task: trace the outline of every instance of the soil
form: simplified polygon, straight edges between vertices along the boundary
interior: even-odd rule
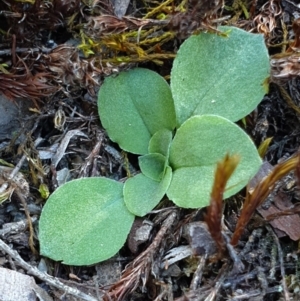
[[[254,112],[247,116],[245,129],[257,146],[265,145],[264,159],[265,163],[252,186],[258,185],[272,169],[279,172],[278,164],[296,155],[300,144],[300,79],[299,57],[300,41],[300,8],[296,1],[289,0],[249,1],[217,1],[171,1],[47,0],[23,1],[8,0],[0,2],[0,159],[0,199],[2,203],[0,209],[0,262],[2,268],[33,276],[39,289],[33,288],[25,297],[20,295],[17,300],[253,300],[300,300],[298,244],[300,232],[298,172],[291,172],[279,179],[266,201],[260,206],[247,224],[237,245],[233,246],[226,239],[226,251],[220,253],[205,222],[206,207],[200,210],[186,210],[174,207],[173,203],[165,199],[153,213],[136,220],[126,244],[114,258],[93,266],[78,267],[64,265],[39,255],[38,220],[47,197],[65,181],[82,177],[104,176],[117,180],[125,180],[127,167],[124,155],[117,145],[110,141],[99,120],[97,105],[97,92],[105,77],[138,66],[149,68],[168,78],[176,52],[183,41],[195,32],[208,31],[215,33],[218,24],[235,26],[251,32],[263,34],[269,50],[271,69],[269,92]],[[224,202],[222,229],[224,237],[232,237],[247,192],[243,191]],[[54,167],[53,159],[65,136],[73,130],[71,135]],[[14,282],[9,290],[0,290],[0,300],[13,300],[9,293],[22,282]],[[30,267],[46,273],[66,286],[57,285],[33,271]],[[138,33],[141,27],[147,29],[147,34],[140,35],[140,46],[130,37]],[[145,236],[141,242],[136,239],[136,232],[143,229]],[[137,157],[127,156],[131,165],[137,168]],[[271,145],[262,144],[272,136]],[[22,264],[17,254],[30,266]],[[78,289],[72,292],[65,287]],[[11,277],[7,274],[4,281]],[[183,8],[179,11],[179,3]]]

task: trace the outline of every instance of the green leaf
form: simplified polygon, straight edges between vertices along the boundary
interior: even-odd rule
[[[174,171],[172,179],[171,184],[167,193],[168,198],[174,202],[177,206],[185,208],[201,208],[209,205],[209,198],[213,183],[214,175],[214,168],[211,166],[205,166],[199,167],[193,167],[181,168]]]
[[[261,165],[261,160],[255,146],[247,134],[235,124],[228,120],[222,117],[214,115],[203,115],[189,118],[178,130],[170,147],[170,164],[173,169],[173,177],[167,195],[176,204],[181,207],[188,208],[200,208],[209,204],[210,194],[213,183],[214,173],[216,167],[216,163],[224,157],[227,153],[240,155],[241,160],[237,168],[228,182],[226,191],[224,197],[226,198],[236,193],[244,187],[255,174]]]
[[[124,185],[124,199],[127,207],[129,211],[138,216],[143,216],[150,212],[160,201],[163,197],[168,189],[171,181],[172,175],[172,170],[168,165],[166,168],[165,174],[161,182],[158,182],[151,179],[142,174],[139,174],[127,180]]]
[[[174,100],[177,119],[177,123],[180,125],[186,120],[193,115],[214,114],[222,116],[232,121],[237,121],[248,114],[255,109],[267,91],[266,86],[266,80],[269,76],[270,72],[269,58],[263,35],[249,33],[243,30],[237,28],[224,26],[218,29],[226,33],[227,37],[215,34],[207,33],[192,36],[185,41],[181,46],[174,61],[171,76],[171,89]]]
[[[64,264],[73,265],[90,265],[107,259],[116,254],[125,242],[132,225],[134,217],[126,208],[123,198],[123,184],[106,178],[81,178],[67,183],[57,189],[49,198],[44,207],[40,218],[39,227],[39,232],[40,250],[41,254],[57,261],[63,261]]]
[[[158,153],[151,153],[153,154],[149,154],[142,156],[139,157],[139,165],[141,170],[144,175],[153,180],[157,181],[161,181],[161,180],[163,176],[167,160],[166,157]]]
[[[132,153],[139,154],[147,154],[150,137],[161,129],[165,129],[173,130],[176,123],[175,110],[170,88],[166,81],[159,75],[152,71],[142,68],[138,68],[128,71],[122,72],[116,77],[110,77],[106,79],[99,92],[98,99],[98,110],[103,127],[107,130],[110,139],[119,144],[121,148]]]
[[[149,153],[159,153],[163,155],[167,158],[168,158],[170,144],[172,140],[172,131],[165,129],[161,129],[153,135],[151,139],[150,138],[149,146],[148,151],[149,149]]]

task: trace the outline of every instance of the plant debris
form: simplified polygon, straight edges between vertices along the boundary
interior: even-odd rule
[[[299,300],[299,199],[300,171],[299,162],[300,132],[299,114],[300,98],[300,55],[300,11],[298,3],[292,0],[234,1],[213,0],[112,1],[106,0],[8,0],[0,2],[0,93],[8,99],[2,109],[8,119],[1,118],[0,147],[0,202],[0,260],[3,272],[18,275],[26,273],[34,277],[24,290],[33,286],[34,300],[154,300]],[[266,170],[258,173],[256,180],[249,183],[247,189],[221,203],[224,186],[237,161],[231,152],[219,165],[209,207],[198,210],[179,209],[166,198],[142,220],[138,220],[125,245],[115,257],[104,266],[72,267],[42,257],[38,254],[39,242],[37,237],[39,216],[49,194],[68,179],[102,176],[124,182],[127,176],[136,174],[138,165],[136,156],[126,154],[110,141],[98,120],[96,102],[97,92],[105,77],[138,66],[146,67],[169,79],[172,62],[181,43],[191,35],[206,32],[222,35],[216,28],[220,25],[236,26],[250,32],[263,34],[271,59],[270,90],[256,110],[245,118],[242,126],[260,149]],[[115,278],[99,276],[113,270]],[[6,300],[15,289],[11,289],[0,298]]]

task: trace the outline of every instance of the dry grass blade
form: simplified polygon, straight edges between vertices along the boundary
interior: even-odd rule
[[[217,164],[217,168],[215,172],[214,182],[211,194],[210,205],[207,210],[206,221],[209,230],[212,237],[215,241],[220,251],[225,251],[225,242],[224,242],[221,230],[221,225],[223,209],[223,196],[226,186],[227,182],[233,173],[237,166],[240,160],[238,155],[231,155],[227,154],[222,161]]]
[[[47,79],[45,78],[50,74],[40,73],[33,76],[24,75],[4,74],[0,74],[0,93],[2,93],[7,97],[12,100],[16,98],[27,98],[32,99],[35,103],[43,97],[46,97],[51,95],[58,90],[57,87],[52,86],[46,83]]]
[[[268,37],[269,36],[270,36],[276,27],[276,17],[278,17],[282,12],[280,5],[277,3],[278,1],[271,0],[269,1],[268,1],[261,7],[260,12],[254,19],[253,21],[255,22],[258,32],[263,34]]]
[[[107,74],[111,74],[113,68],[102,66],[102,65],[98,58],[84,59],[80,58],[79,51],[74,47],[70,46],[66,44],[63,44],[53,49],[50,53],[43,56],[43,60],[39,67],[43,70],[51,71],[51,73],[55,78],[57,82],[64,86],[67,86],[69,90],[79,86],[80,87],[87,88],[89,92],[93,95],[93,91],[95,87],[99,85],[100,77],[103,73]]]
[[[30,3],[32,4],[27,3],[25,6],[25,2],[30,2],[31,1],[17,1],[9,0],[7,1],[3,1],[3,10],[1,12],[6,18],[10,28],[9,27],[8,33],[16,35],[17,40],[22,41],[33,41],[36,33],[37,34],[42,30],[54,30],[64,25],[66,18],[79,10],[80,0],[63,1],[57,0],[50,1],[46,0],[35,0]]]
[[[299,52],[300,46],[300,18],[297,18],[292,24],[292,28],[295,35],[295,37],[294,41],[290,44],[288,50],[287,48],[287,52]]]
[[[273,139],[273,137],[268,137],[270,138],[267,138],[262,142],[258,148],[258,152],[261,158],[264,158],[267,152],[269,146]]]
[[[300,18],[293,21],[292,28],[294,32],[295,37],[294,42],[290,43],[289,47],[285,52],[273,55],[270,61],[271,67],[271,81],[279,84],[283,84],[289,80],[296,77],[300,75],[300,58],[299,54],[300,44]]]
[[[276,83],[278,84],[282,84],[293,78],[294,78],[300,75],[300,58],[299,53],[295,53],[291,54],[287,53],[283,53],[285,54],[274,55],[270,61],[271,67],[271,81]]]
[[[217,14],[224,6],[224,0],[204,0],[200,1],[194,0],[189,0],[186,11],[184,12],[175,13],[170,19],[169,25],[168,25],[170,29],[175,31],[180,39],[186,38],[194,32],[202,28],[206,30],[217,31],[213,23],[213,20],[217,19]]]
[[[86,34],[94,39],[98,39],[102,36],[112,34],[118,34],[124,32],[129,29],[132,30],[137,30],[140,28],[144,28],[156,26],[164,26],[169,22],[165,20],[140,19],[129,16],[125,16],[120,19],[120,18],[114,16],[106,15],[101,16],[95,16],[89,17],[88,22],[84,27]]]
[[[267,176],[256,186],[252,192],[247,191],[246,199],[239,219],[234,233],[231,242],[232,245],[236,245],[240,237],[243,232],[244,228],[248,223],[256,209],[260,206],[267,197],[273,188],[275,183],[294,169],[299,165],[300,154],[298,154],[281,163],[277,164],[271,173]]]

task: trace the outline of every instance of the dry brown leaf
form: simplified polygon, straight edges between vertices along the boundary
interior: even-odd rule
[[[240,237],[243,232],[245,227],[249,222],[256,209],[263,203],[274,187],[274,184],[283,177],[296,168],[299,163],[300,154],[296,154],[287,160],[276,165],[272,171],[256,185],[254,189],[250,193],[248,186],[247,192],[246,199],[239,219],[234,233],[231,240],[231,245],[236,245]]]

